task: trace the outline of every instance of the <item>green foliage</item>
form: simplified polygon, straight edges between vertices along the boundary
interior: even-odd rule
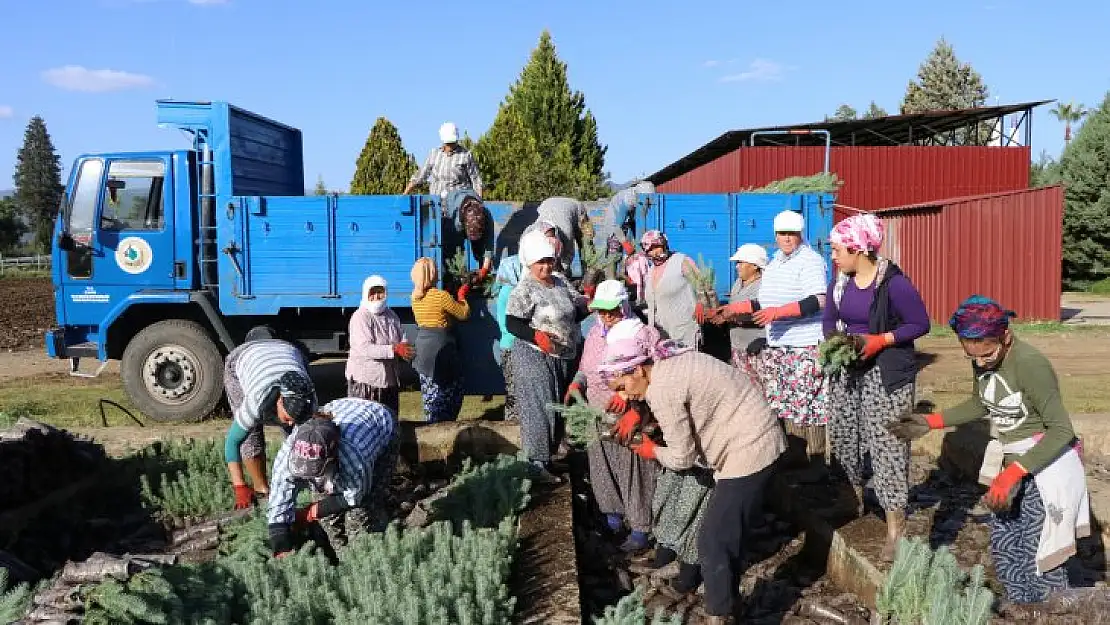
[[[589,406],[585,398],[578,391],[573,391],[575,403],[569,406],[556,403],[547,404],[547,408],[563,416],[565,423],[567,436],[571,443],[587,445],[599,439],[600,433],[599,426],[607,420],[605,412]]]
[[[321,196],[326,195],[329,193],[325,183],[322,177],[322,175],[318,175],[318,179],[315,186],[314,191],[314,195]]]
[[[460,247],[451,258],[444,260],[444,285],[453,280],[461,286],[468,273],[468,262],[466,250]]]
[[[868,108],[861,116],[854,107],[847,104],[841,104],[831,117],[826,116],[825,121],[850,121],[860,119],[868,120],[888,116],[887,111],[880,107],[872,100]]]
[[[1110,278],[1107,278],[1100,281],[1093,283],[1088,287],[1087,291],[1096,294],[1110,294]]]
[[[697,259],[697,273],[688,277],[691,283],[697,293],[707,293],[715,290],[715,271],[713,267],[712,262],[706,263],[703,256],[699,251]]]
[[[11,198],[0,198],[0,253],[8,253],[19,246],[21,237],[29,230],[20,217],[16,202]]]
[[[586,107],[583,93],[570,90],[566,64],[559,59],[549,32],[544,31],[526,66],[500,106],[491,128],[480,138],[475,147],[475,155],[482,172],[485,198],[497,200],[538,200],[558,195],[590,199],[605,196],[603,169],[606,148],[599,143],[596,120]]]
[[[1080,291],[1092,283],[1110,277],[1110,92],[1099,107],[1091,112],[1071,143],[1064,151],[1061,161],[1061,170],[1065,191],[1065,210],[1063,228],[1063,275],[1065,288]]]
[[[984,585],[984,574],[981,566],[973,567],[970,580],[960,567],[948,547],[942,546],[934,552],[921,538],[915,537],[899,541],[895,560],[884,584],[876,598],[876,609],[883,618],[894,618],[901,625],[985,625],[989,619],[993,595]]]
[[[528,492],[532,482],[528,479],[532,469],[529,462],[521,458],[504,455],[493,461],[475,466],[467,459],[454,479],[446,496],[433,502],[433,515],[435,519],[449,521],[457,528],[469,523],[473,527],[486,528],[496,527],[503,519],[513,517],[525,508],[529,500]]]
[[[909,82],[901,107],[904,114],[941,110],[963,109],[984,106],[989,96],[989,91],[980,74],[968,63],[961,62],[955,55],[953,47],[942,37],[933,50],[919,68],[917,79]],[[986,145],[991,135],[991,123],[983,123],[978,132],[958,131],[954,141],[938,136],[936,140],[956,145]]]
[[[837,377],[847,368],[859,359],[860,346],[856,338],[841,332],[837,332],[832,334],[818,346],[818,363],[826,377]]]
[[[657,610],[653,618],[648,620],[647,611],[643,601],[643,590],[640,586],[630,594],[625,596],[614,606],[608,606],[601,615],[593,618],[594,625],[678,625],[682,624],[682,619],[676,616],[667,617],[661,609]]]
[[[1054,159],[1043,150],[1037,162],[1031,163],[1030,170],[1030,188],[1033,188],[1058,184],[1062,183],[1062,175],[1060,162]]]
[[[0,623],[11,623],[21,620],[29,608],[33,594],[32,586],[25,584],[17,584],[9,588],[9,576],[7,568],[0,567]]]
[[[63,194],[60,159],[56,152],[44,120],[36,115],[29,122],[25,132],[24,142],[18,153],[14,176],[16,204],[22,209],[24,218],[35,233],[35,245],[37,250],[43,252],[50,249],[55,219]]]
[[[418,168],[415,158],[405,150],[397,128],[386,117],[378,117],[356,162],[356,169],[349,192],[356,195],[379,194],[400,194]]]
[[[764,187],[750,190],[754,193],[833,193],[837,192],[842,184],[835,173],[821,173],[808,176],[800,176],[790,177],[770,183]]]

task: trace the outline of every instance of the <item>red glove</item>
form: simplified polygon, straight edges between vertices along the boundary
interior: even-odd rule
[[[924,416],[925,420],[931,429],[942,429],[945,427],[942,413],[932,413]]]
[[[476,282],[480,283],[486,279],[490,273],[490,269],[484,264],[477,273],[476,278]]]
[[[286,551],[275,554],[275,559],[281,559],[290,555],[294,553],[293,551]]]
[[[889,332],[881,335],[869,334],[863,336],[865,342],[861,354],[864,359],[868,359],[873,358],[884,349],[894,343],[894,339],[893,334]]]
[[[411,344],[405,343],[396,343],[392,345],[393,352],[396,356],[406,360],[411,360],[414,355],[414,348]]]
[[[536,330],[534,336],[534,342],[540,350],[547,354],[552,354],[554,350],[550,335],[542,331]]]
[[[595,295],[597,286],[594,284],[583,286],[583,291],[588,300],[592,301]]]
[[[300,525],[302,526],[314,522],[318,519],[318,503],[314,503],[307,506],[303,507],[297,509],[295,517],[295,525]]]
[[[567,391],[564,396],[563,401],[564,404],[569,405],[575,398],[574,396],[576,393],[580,395],[583,389],[580,385],[576,383],[569,384],[569,386]]]
[[[630,448],[634,453],[647,460],[656,460],[656,451],[657,445],[649,438],[645,437],[640,444],[631,445]]]
[[[641,415],[635,410],[629,410],[624,413],[615,425],[617,436],[619,440],[626,440],[631,437],[635,429],[639,424],[641,420]]]
[[[460,287],[457,293],[457,301],[464,303],[471,289],[471,284],[465,284],[461,287]]]
[[[707,321],[708,317],[705,308],[702,303],[698,302],[695,307],[694,318],[699,324],[703,324]]]
[[[801,315],[800,307],[798,302],[794,302],[783,306],[763,308],[753,313],[753,321],[759,325],[765,326],[777,320],[782,319],[800,317]]]
[[[627,255],[633,255],[635,252],[635,248],[633,244],[629,241],[626,240],[622,242],[622,248]]]
[[[1016,493],[1016,488],[1028,473],[1016,460],[994,478],[988,491],[984,497],[984,502],[988,507],[997,512],[1009,509]]]
[[[729,314],[736,315],[753,314],[753,306],[751,300],[743,300],[741,301],[733,302],[728,304],[725,309]]]
[[[250,487],[244,484],[233,485],[235,500],[234,508],[238,510],[249,508],[252,504],[254,499],[254,490]]]
[[[616,413],[624,414],[627,409],[627,402],[618,394],[614,393],[609,403],[606,408],[606,412],[617,414]]]

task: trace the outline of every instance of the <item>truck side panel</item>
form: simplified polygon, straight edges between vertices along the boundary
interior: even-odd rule
[[[300,131],[274,122],[233,106],[226,106],[228,136],[231,159],[231,194],[241,196],[267,195],[276,196],[296,196],[304,194],[302,137]]]

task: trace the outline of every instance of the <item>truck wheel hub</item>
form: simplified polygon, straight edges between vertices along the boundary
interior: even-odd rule
[[[177,345],[167,345],[153,351],[147,358],[143,368],[144,374],[144,382],[148,392],[154,397],[168,403],[180,403],[186,401],[197,388],[197,378],[196,357],[189,350]]]

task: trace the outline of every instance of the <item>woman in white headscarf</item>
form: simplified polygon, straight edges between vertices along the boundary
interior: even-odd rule
[[[350,346],[346,369],[348,396],[375,401],[387,406],[396,414],[399,410],[399,397],[398,358],[411,359],[413,355],[413,347],[404,340],[399,316],[387,305],[387,282],[380,275],[372,275],[364,281],[359,308],[353,313],[349,323],[349,334]]]

